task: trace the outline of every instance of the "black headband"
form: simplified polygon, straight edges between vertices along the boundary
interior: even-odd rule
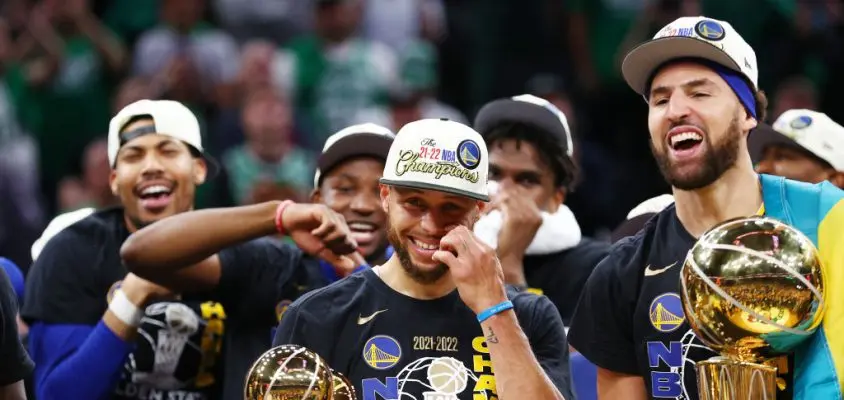
[[[150,125],[146,126],[140,127],[139,128],[124,132],[119,135],[119,144],[121,147],[126,143],[139,137],[144,135],[157,133],[155,125]]]

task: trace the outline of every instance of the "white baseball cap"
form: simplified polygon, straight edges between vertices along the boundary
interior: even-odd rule
[[[191,110],[179,102],[170,100],[151,100],[143,99],[130,104],[125,107],[112,118],[109,125],[108,144],[108,155],[110,164],[114,169],[119,148],[126,142],[142,135],[152,133],[170,136],[183,142],[195,149],[206,161],[208,169],[208,178],[214,177],[219,170],[219,165],[216,160],[204,151],[198,120]],[[154,125],[148,129],[144,128],[130,132],[121,132],[125,125],[133,119],[141,116],[149,116],[153,121]]]
[[[800,147],[808,151],[828,163],[838,171],[844,172],[844,127],[834,121],[824,113],[803,109],[792,109],[781,114],[774,123],[771,130],[759,130],[750,135],[748,139],[748,145],[752,159],[756,162],[761,161],[766,147],[775,144],[782,144]]]
[[[386,160],[395,135],[392,131],[385,127],[372,123],[364,123],[347,127],[330,136],[326,141],[321,154],[317,162],[317,167],[314,179],[314,186],[318,188],[323,171],[328,171],[349,158],[367,156]]]
[[[752,48],[729,23],[724,21],[700,16],[696,17],[681,17],[662,28],[652,39],[636,47],[627,54],[622,65],[622,73],[627,83],[638,93],[647,95],[649,81],[656,69],[668,61],[683,58],[699,58],[711,61],[742,74],[752,85],[752,89],[758,90],[758,75],[756,54]]]
[[[48,241],[57,234],[68,227],[85,218],[94,213],[96,209],[88,207],[69,212],[56,216],[47,226],[40,237],[35,241],[31,247],[31,255],[33,262],[37,259],[43,249]]]
[[[400,129],[389,151],[381,183],[388,185],[409,187],[426,190],[434,190],[464,196],[483,201],[489,201],[487,185],[488,175],[488,150],[482,136],[469,126],[443,118],[444,119],[423,119],[409,123]]]

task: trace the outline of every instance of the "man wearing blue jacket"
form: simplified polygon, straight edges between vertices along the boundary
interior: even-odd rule
[[[259,327],[273,324],[253,319],[244,300],[249,297],[227,285],[262,279],[293,282],[300,258],[283,245],[260,247],[277,261],[273,276],[255,277],[236,273],[242,260],[235,257],[208,279],[226,283],[199,294],[184,294],[181,286],[172,291],[128,273],[120,258],[120,247],[130,234],[147,225],[193,208],[196,187],[215,173],[216,163],[203,153],[198,120],[184,105],[173,101],[140,100],[125,107],[110,122],[108,149],[112,172],[110,178],[111,190],[121,199],[121,207],[98,211],[63,229],[45,243],[29,274],[22,316],[30,325],[30,351],[36,364],[35,375],[36,396],[40,399],[201,399],[234,398],[242,391],[242,377],[233,366],[251,363],[269,340],[269,330]],[[304,204],[282,205],[278,201],[251,206],[252,215],[268,221],[256,237],[286,232],[323,250],[325,256],[351,252],[356,248],[341,217],[323,206]],[[309,234],[317,226],[323,226],[321,239]],[[252,241],[237,249],[238,254],[248,254]],[[283,297],[288,287],[280,286],[274,296]],[[230,310],[244,321],[227,315]],[[255,327],[242,322],[255,320]]]

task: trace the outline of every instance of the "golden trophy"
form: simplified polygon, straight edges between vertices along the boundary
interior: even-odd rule
[[[345,376],[331,369],[324,360],[316,353],[304,347],[293,345],[282,345],[269,350],[262,355],[253,365],[247,374],[244,389],[244,400],[357,400],[354,387]]]
[[[681,294],[684,311],[691,327],[702,342],[722,356],[696,363],[700,400],[726,400],[775,399],[777,388],[784,383],[778,382],[775,358],[788,354],[817,329],[822,320],[824,309],[824,289],[821,262],[818,251],[810,239],[791,226],[767,217],[755,216],[726,221],[705,233],[689,252],[681,273]]]

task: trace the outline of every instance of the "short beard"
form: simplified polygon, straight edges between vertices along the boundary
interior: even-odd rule
[[[665,180],[673,187],[686,191],[696,190],[709,186],[717,180],[737,162],[739,146],[742,137],[738,122],[738,115],[730,123],[725,133],[724,139],[718,143],[712,143],[709,135],[705,135],[704,142],[700,144],[706,147],[700,170],[692,174],[684,176],[678,174],[668,154],[668,149],[661,153],[655,148],[653,141],[650,142],[651,151]]]
[[[423,285],[430,285],[439,281],[448,271],[447,265],[440,263],[432,271],[426,271],[413,264],[405,246],[403,246],[399,236],[388,223],[387,232],[387,236],[390,243],[391,243],[403,269],[412,280]]]

